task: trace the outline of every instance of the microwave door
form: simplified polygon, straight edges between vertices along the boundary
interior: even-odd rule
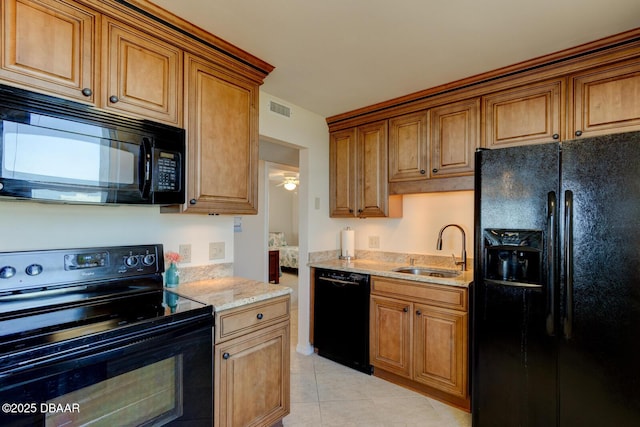
[[[24,182],[23,193],[15,196],[75,203],[106,203],[115,202],[117,192],[122,191],[129,194],[133,189],[139,199],[137,161],[139,147],[134,144],[118,141],[111,138],[113,131],[105,128],[44,116],[32,115],[31,123],[19,123],[7,121],[2,122],[2,177]],[[60,130],[63,125],[66,129]]]

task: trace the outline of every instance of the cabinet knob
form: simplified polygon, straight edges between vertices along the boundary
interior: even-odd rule
[[[433,168],[432,171],[434,173],[438,173],[438,169],[437,168]]]
[[[226,352],[225,352],[222,357],[226,360],[230,358],[230,354]]]
[[[404,313],[408,312],[408,307],[404,307],[403,310],[403,312],[406,312]]]
[[[349,209],[349,213],[353,213],[353,209]]]
[[[189,202],[189,204],[194,205],[198,202],[197,201],[196,199],[190,199]]]
[[[424,174],[423,175],[427,172],[423,169],[421,169],[420,172],[420,174]]]
[[[116,103],[120,100],[119,99],[117,96],[113,95],[109,97],[109,101],[112,103]]]
[[[557,134],[553,134],[553,136],[552,136],[554,140],[558,140],[560,136],[558,135],[560,134],[555,133]]]
[[[85,88],[81,91],[83,95],[87,97],[91,96],[93,92],[92,91],[90,88]]]
[[[420,310],[417,310],[416,313],[417,316],[420,316],[422,314]]]
[[[575,137],[576,135],[578,137],[582,135],[582,131],[580,130],[578,130],[575,132]]]
[[[257,315],[257,319],[261,320],[262,318],[263,320],[263,315],[262,313],[258,313]]]

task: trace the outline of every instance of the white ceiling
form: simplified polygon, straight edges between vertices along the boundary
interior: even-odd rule
[[[635,28],[640,26],[640,0],[319,0],[150,0],[158,5],[277,67],[266,79],[262,90],[286,101],[327,117],[540,56]]]

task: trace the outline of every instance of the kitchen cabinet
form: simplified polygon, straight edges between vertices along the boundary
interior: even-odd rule
[[[389,197],[388,191],[387,138],[387,120],[364,125],[354,128],[335,132],[330,135],[330,217],[397,217],[402,215],[402,202],[399,196]]]
[[[413,306],[411,302],[372,295],[370,307],[371,311],[370,318],[372,323],[370,327],[370,363],[376,367],[410,379],[412,371],[411,363],[412,335],[411,331]]]
[[[182,125],[182,52],[179,48],[150,35],[110,18],[103,17],[103,83],[102,108],[121,113],[128,113],[178,126]]]
[[[262,426],[269,426],[278,422],[290,412],[290,360],[289,333],[290,299],[289,295],[221,311],[216,313],[214,360],[214,423],[215,427]]]
[[[566,86],[565,79],[554,79],[549,81],[508,89],[490,94],[482,98],[483,116],[483,139],[482,146],[490,149],[523,145],[542,143],[563,139],[564,135],[565,111],[565,94]]]
[[[0,69],[0,79],[31,89],[92,104],[96,103],[99,81],[98,75],[99,51],[97,32],[100,22],[100,14],[78,3],[68,0],[2,0],[2,55]]]
[[[420,112],[408,114],[393,118],[389,120],[389,147],[388,151],[389,161],[389,182],[394,182],[409,181],[426,179],[430,176],[427,172],[429,166],[428,145],[427,135],[428,127],[428,114],[425,110]]]
[[[430,115],[431,137],[429,143],[431,151],[430,170],[429,178],[446,178],[473,174],[474,168],[474,151],[480,144],[480,102],[479,97],[467,100],[446,104],[430,109]]]
[[[187,184],[187,202],[181,211],[191,213],[228,214],[257,214],[258,152],[258,85],[248,79],[244,79],[207,60],[191,54],[185,54],[185,119],[187,134],[188,163]]]
[[[356,164],[355,160],[356,150],[356,128],[348,129],[331,133],[330,138],[329,182],[330,196],[330,217],[352,217],[356,216]]]
[[[375,375],[414,388],[469,410],[468,378],[468,290],[464,288],[373,276],[372,281],[370,313],[370,359]]]
[[[599,67],[575,74],[570,77],[569,111],[571,115],[569,125],[569,138],[592,136],[620,132],[640,130],[640,59],[626,61]]]

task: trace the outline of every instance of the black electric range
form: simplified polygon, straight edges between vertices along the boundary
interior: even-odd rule
[[[212,348],[213,318],[211,306],[183,297],[163,288],[162,273],[164,269],[162,245],[127,246],[0,253],[0,400],[15,406],[3,407],[0,419],[1,425],[49,425],[47,406],[62,399],[78,399],[76,393],[91,393],[98,383],[109,384],[132,375],[147,375],[145,366],[167,359],[175,368],[174,383],[164,388],[174,389],[173,412],[150,410],[148,418],[141,420],[126,418],[125,403],[114,402],[110,420],[116,424],[143,425],[152,421],[160,425],[186,421],[206,424],[213,418],[211,405],[198,406],[186,400],[185,394],[212,395],[212,381],[201,381],[213,375]],[[25,404],[38,412],[24,416]],[[79,413],[86,417],[88,409],[82,410],[82,403],[66,402],[79,405]],[[195,374],[182,368],[188,359]],[[146,408],[150,399],[145,397],[140,405]],[[78,418],[78,425],[91,419]],[[42,387],[52,392],[42,393]],[[96,419],[105,415],[96,413]],[[85,408],[95,407],[87,403]]]

